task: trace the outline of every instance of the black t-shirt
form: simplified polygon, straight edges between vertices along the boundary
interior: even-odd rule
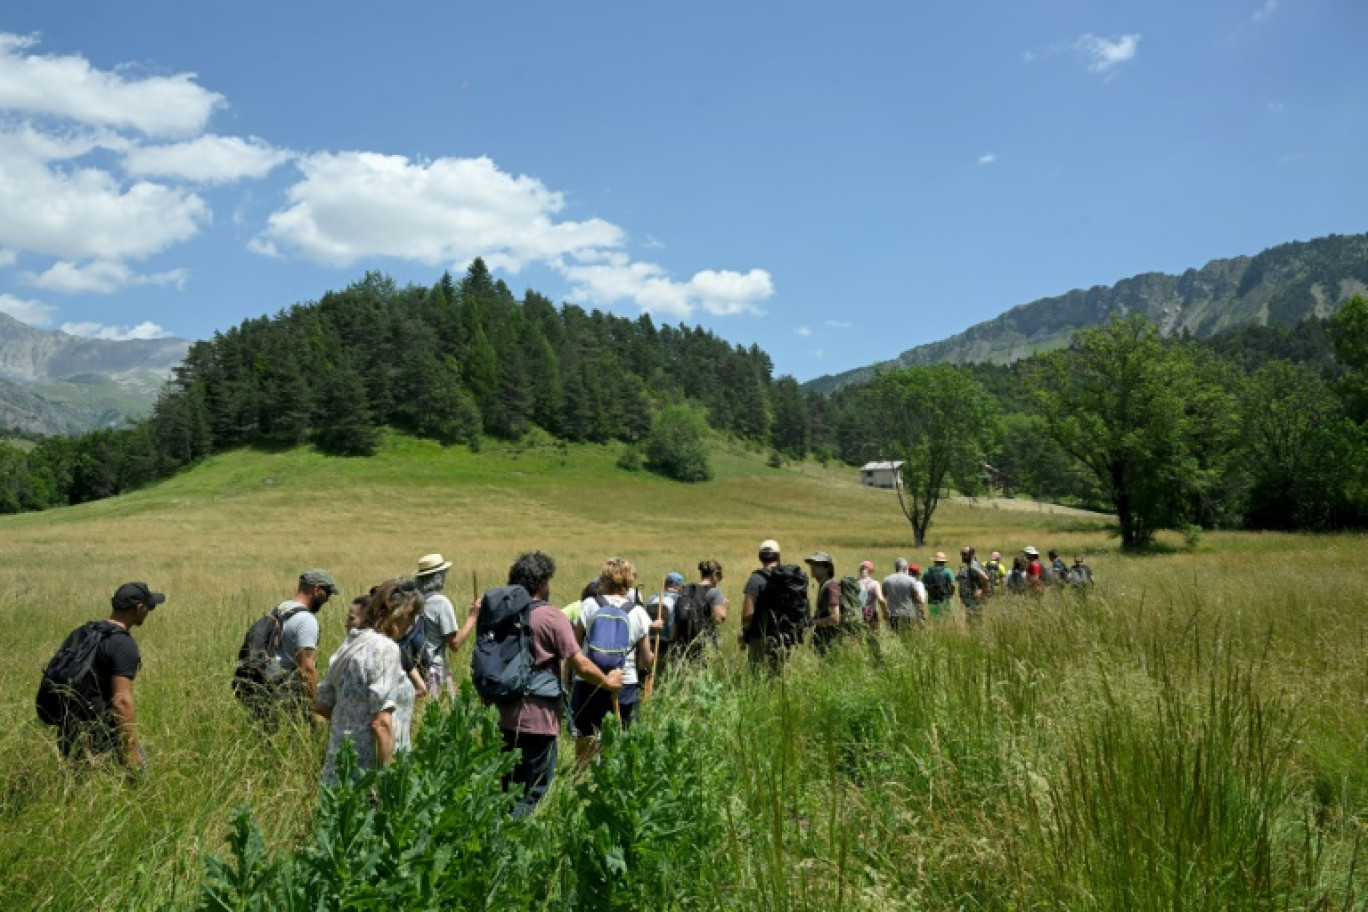
[[[141,662],[139,649],[133,637],[125,631],[115,631],[104,637],[96,651],[92,663],[92,669],[95,675],[101,696],[108,707],[112,694],[112,678],[117,676],[133,679],[140,669]]]

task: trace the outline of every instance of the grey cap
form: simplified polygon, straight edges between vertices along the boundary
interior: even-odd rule
[[[823,551],[817,551],[810,556],[804,559],[805,563],[812,564],[823,564],[834,567],[834,563],[830,555]]]
[[[299,578],[300,588],[319,586],[326,588],[331,594],[336,595],[340,591],[330,574],[322,568],[312,568],[303,572]]]

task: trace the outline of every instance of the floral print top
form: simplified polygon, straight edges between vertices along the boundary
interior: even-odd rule
[[[337,784],[336,762],[341,745],[349,738],[356,744],[358,770],[376,768],[375,738],[370,727],[372,719],[380,712],[392,711],[395,751],[406,750],[410,745],[410,731],[415,699],[414,688],[402,668],[399,647],[393,640],[373,630],[353,630],[329,660],[326,676],[318,687],[317,703],[332,710],[330,732],[323,772],[324,781],[329,784]]]

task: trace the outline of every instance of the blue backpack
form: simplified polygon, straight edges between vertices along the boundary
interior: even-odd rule
[[[627,611],[610,603],[602,596],[596,595],[595,599],[598,609],[586,633],[584,652],[604,674],[624,668],[628,654],[633,647],[629,634],[629,619]]]

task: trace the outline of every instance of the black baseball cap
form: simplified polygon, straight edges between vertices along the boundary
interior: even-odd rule
[[[165,594],[152,591],[144,582],[131,582],[121,585],[115,592],[111,600],[112,608],[117,611],[134,610],[139,604],[145,604],[151,609],[165,602],[166,598]]]

